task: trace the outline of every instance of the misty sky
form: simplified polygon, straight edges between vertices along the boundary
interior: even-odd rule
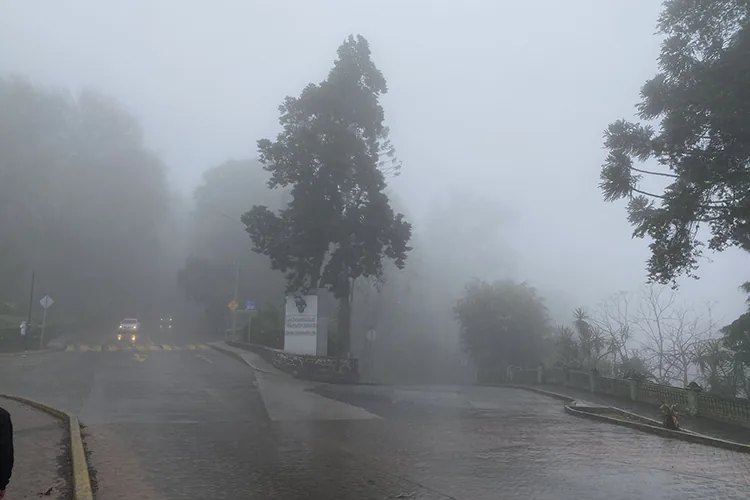
[[[38,84],[75,89],[91,87],[120,99],[141,121],[149,143],[167,163],[174,188],[187,195],[199,180],[202,171],[228,159],[254,156],[256,139],[276,135],[279,104],[286,94],[297,95],[305,84],[325,78],[340,43],[350,33],[362,33],[371,43],[374,59],[388,80],[390,91],[383,101],[394,144],[404,164],[403,175],[392,184],[417,226],[434,210],[434,204],[453,199],[473,210],[475,199],[509,216],[496,218],[504,239],[502,252],[513,254],[513,278],[527,279],[540,289],[570,292],[580,305],[591,305],[619,289],[633,290],[643,282],[648,242],[632,239],[623,204],[604,204],[597,183],[603,157],[602,131],[612,119],[632,118],[640,86],[655,73],[660,40],[654,36],[660,0],[540,0],[536,2],[483,1],[235,0],[201,1],[131,0],[122,2],[1,0],[0,9],[0,73],[22,74]],[[719,300],[718,314],[732,321],[745,307],[737,286],[749,277],[747,257],[732,250],[702,265],[700,282],[684,281],[683,297],[692,301]],[[475,274],[489,267],[483,278],[502,278],[489,258],[466,266]],[[470,250],[455,254],[456,260],[472,260]],[[484,215],[487,226],[496,219]]]

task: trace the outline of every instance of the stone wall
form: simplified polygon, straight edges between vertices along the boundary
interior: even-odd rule
[[[229,345],[254,352],[276,368],[292,375],[296,378],[321,382],[344,383],[355,383],[359,381],[359,371],[358,360],[354,358],[340,358],[325,356],[302,355],[290,353],[280,350],[254,344],[229,341]]]
[[[559,369],[544,369],[540,367],[533,370],[509,369],[508,378],[512,383],[527,384],[546,384],[559,385],[606,394],[630,400],[643,402],[659,406],[664,403],[677,405],[691,414],[739,425],[750,428],[750,400],[742,398],[729,398],[709,393],[648,382],[644,382],[601,376],[591,372]]]

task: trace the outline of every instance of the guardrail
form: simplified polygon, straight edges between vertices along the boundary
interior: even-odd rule
[[[682,388],[647,382],[601,376],[593,372],[557,368],[545,370],[541,367],[532,370],[513,368],[508,369],[508,378],[512,383],[534,385],[552,384],[611,395],[617,397],[657,405],[666,404],[676,404],[685,409],[691,414],[739,425],[750,428],[750,400],[742,398],[731,398],[687,388]]]

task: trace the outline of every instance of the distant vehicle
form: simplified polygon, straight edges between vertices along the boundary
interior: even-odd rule
[[[161,318],[160,319],[160,329],[171,329],[173,324],[173,319],[171,315],[169,316],[165,316]]]
[[[140,330],[140,324],[138,320],[131,318],[121,320],[118,330],[117,340],[122,340],[129,335],[132,342],[135,342],[137,339],[137,335]]]

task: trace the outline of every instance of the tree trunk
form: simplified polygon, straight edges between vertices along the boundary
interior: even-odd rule
[[[314,264],[311,271],[310,278],[310,290],[315,290],[316,292],[319,287],[320,278],[321,274],[321,270],[323,258],[322,257],[318,259],[315,259]]]
[[[337,323],[338,327],[337,336],[337,340],[339,357],[347,354],[350,350],[351,308],[349,293],[345,293],[347,294],[339,299],[339,303]]]

